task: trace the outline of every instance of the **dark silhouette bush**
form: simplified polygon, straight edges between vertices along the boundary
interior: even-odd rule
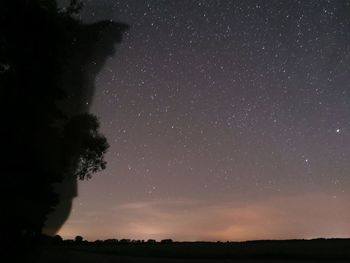
[[[59,235],[55,235],[52,239],[54,244],[62,244],[63,242],[63,238]]]
[[[83,237],[79,235],[77,235],[74,240],[76,244],[77,243],[82,243],[83,241]]]
[[[160,243],[165,244],[173,243],[173,240],[171,239],[164,239],[160,241]]]

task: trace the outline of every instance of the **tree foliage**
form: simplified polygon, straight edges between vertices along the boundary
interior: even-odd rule
[[[73,54],[71,50],[77,50],[77,38],[85,34],[82,43],[87,45],[99,40],[100,34],[95,27],[86,27],[75,16],[82,8],[81,1],[71,0],[67,8],[59,10],[55,0],[1,0],[0,5],[0,107],[2,114],[2,127],[0,131],[2,157],[0,163],[2,170],[2,183],[0,187],[2,212],[0,218],[9,235],[37,235],[41,230],[48,214],[58,204],[58,197],[54,190],[54,184],[61,182],[66,176],[74,176],[80,179],[89,179],[95,173],[106,168],[104,156],[108,148],[107,140],[99,131],[99,123],[96,117],[81,110],[72,110],[71,105],[81,105],[80,97],[75,95],[72,87],[85,85],[80,80],[67,77],[67,70],[87,62],[77,55]],[[83,68],[78,68],[76,72],[82,72]],[[109,26],[111,22],[103,25],[103,27]]]
[[[90,179],[94,173],[105,169],[106,163],[104,160],[104,155],[108,148],[108,144],[106,138],[98,132],[99,123],[96,117],[90,114],[81,114],[71,118],[65,126],[63,131],[64,145],[63,144],[64,149],[68,149],[68,153],[64,157],[68,167],[73,170],[74,174],[80,179]]]
[[[66,14],[71,15],[78,14],[81,10],[83,7],[83,2],[82,2],[78,0],[71,0],[69,5],[66,9]]]

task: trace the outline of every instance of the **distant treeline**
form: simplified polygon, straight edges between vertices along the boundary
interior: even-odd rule
[[[91,241],[83,240],[85,239],[81,236],[77,236],[73,239],[63,239],[60,235],[56,235],[52,237],[50,236],[43,235],[42,239],[44,243],[65,244],[146,244],[144,243],[150,244],[154,244],[158,243],[167,244],[175,242],[171,239],[163,239],[159,241],[158,241],[154,239],[141,240],[127,239],[111,239],[99,240]]]
[[[188,259],[271,259],[316,260],[344,260],[350,263],[350,239],[342,239],[338,238],[328,239],[322,238],[307,240],[302,239],[292,240],[264,240],[237,242],[233,242],[229,241],[225,242],[220,241],[214,242],[199,241],[197,242],[180,242],[169,239],[165,239],[158,241],[153,239],[143,240],[119,239],[111,239],[91,241],[84,240],[82,236],[78,236],[74,239],[64,240],[59,236],[47,237],[46,241],[59,247],[57,248],[78,250],[82,252],[89,252],[122,256],[145,257],[179,258]]]

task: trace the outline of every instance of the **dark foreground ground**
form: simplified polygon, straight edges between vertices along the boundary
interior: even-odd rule
[[[63,262],[68,263],[75,263],[79,262],[90,263],[153,263],[218,263],[230,263],[228,262],[237,263],[278,263],[282,262],[289,263],[308,263],[321,262],[348,263],[348,260],[328,260],[324,261],[316,260],[289,260],[255,259],[257,260],[251,259],[183,259],[163,258],[141,257],[119,256],[115,255],[90,253],[79,251],[66,251],[63,253],[45,253],[42,257],[40,263],[59,263]]]
[[[332,262],[337,263],[344,262],[350,262],[350,240],[315,240],[307,241],[303,240],[289,241],[262,241],[235,243],[227,243],[189,242],[165,244],[100,244],[91,243],[81,244],[64,244],[46,247],[43,251],[40,262],[56,263],[60,262],[71,263],[77,263],[81,262],[88,263],[107,263],[118,262],[125,263],[154,262],[175,263],[182,262],[195,263],[199,262],[210,263],[222,262],[251,263],[259,262],[264,263],[277,263],[284,262],[291,263]]]

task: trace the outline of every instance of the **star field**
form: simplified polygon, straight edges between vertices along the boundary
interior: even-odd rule
[[[205,239],[210,240],[227,239],[236,240],[272,238],[296,238],[349,236],[350,213],[346,211],[349,200],[350,143],[350,70],[350,1],[135,1],[89,0],[80,17],[86,22],[110,19],[125,22],[131,25],[115,55],[109,59],[96,79],[96,91],[91,111],[100,118],[102,129],[111,146],[107,158],[107,169],[90,181],[81,183],[79,193],[70,218],[61,231],[63,235],[74,236],[78,232],[92,239],[108,237],[127,238],[171,238],[185,240]]]

